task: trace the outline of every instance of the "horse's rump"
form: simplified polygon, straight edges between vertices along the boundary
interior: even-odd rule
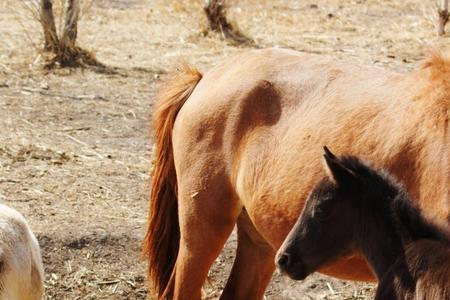
[[[155,165],[152,172],[151,205],[149,213],[149,222],[147,232],[143,244],[143,254],[149,261],[149,279],[151,286],[161,298],[165,292],[169,297],[171,292],[169,282],[178,252],[179,238],[177,199],[176,193],[177,189],[176,177],[172,149],[172,132],[177,114],[190,95],[202,76],[195,68],[184,65],[168,79],[158,95],[159,99],[154,114],[154,130],[156,147],[155,160]]]

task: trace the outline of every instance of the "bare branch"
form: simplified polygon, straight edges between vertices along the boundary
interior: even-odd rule
[[[438,34],[442,36],[443,35],[445,34],[445,26],[449,19],[448,4],[448,0],[442,0],[441,5],[438,12],[439,14],[439,21]]]
[[[214,31],[218,31],[222,30],[223,26],[228,27],[229,25],[226,19],[225,7],[223,1],[217,0],[206,0],[204,10],[206,14],[209,24],[210,29]]]
[[[74,48],[75,46],[77,35],[77,26],[80,10],[80,0],[67,0],[65,19],[65,23],[60,43],[63,49],[68,48]]]
[[[213,31],[220,32],[224,37],[238,42],[249,43],[253,42],[252,40],[245,36],[231,24],[227,21],[226,16],[226,7],[225,0],[206,0],[205,3],[204,10],[208,20],[209,25],[209,29]]]
[[[40,22],[43,29],[44,35],[44,49],[48,51],[55,51],[58,47],[58,43],[59,45],[58,39],[53,12],[53,4],[51,0],[40,0]]]

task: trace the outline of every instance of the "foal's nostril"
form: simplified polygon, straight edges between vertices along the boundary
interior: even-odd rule
[[[280,255],[278,259],[277,264],[280,268],[285,269],[289,266],[290,262],[290,255],[288,253],[284,253]]]

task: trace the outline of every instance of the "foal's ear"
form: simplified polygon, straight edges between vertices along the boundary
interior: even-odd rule
[[[324,156],[327,156],[332,159],[337,159],[337,157],[331,152],[327,146],[323,146],[324,154]]]
[[[333,155],[333,157],[324,153],[325,167],[326,171],[335,183],[340,186],[349,186],[353,184],[356,180],[356,176],[354,172],[347,168]]]

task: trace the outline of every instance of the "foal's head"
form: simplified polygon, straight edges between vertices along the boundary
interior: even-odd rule
[[[303,211],[278,252],[276,260],[278,267],[292,278],[297,280],[301,280],[325,264],[354,249],[355,234],[359,236],[371,217],[372,210],[377,210],[376,206],[390,205],[384,201],[378,200],[396,197],[398,190],[393,182],[383,173],[375,171],[360,160],[352,156],[336,157],[325,147],[324,159],[325,163],[325,168],[329,176],[322,179],[314,188],[307,198]]]

